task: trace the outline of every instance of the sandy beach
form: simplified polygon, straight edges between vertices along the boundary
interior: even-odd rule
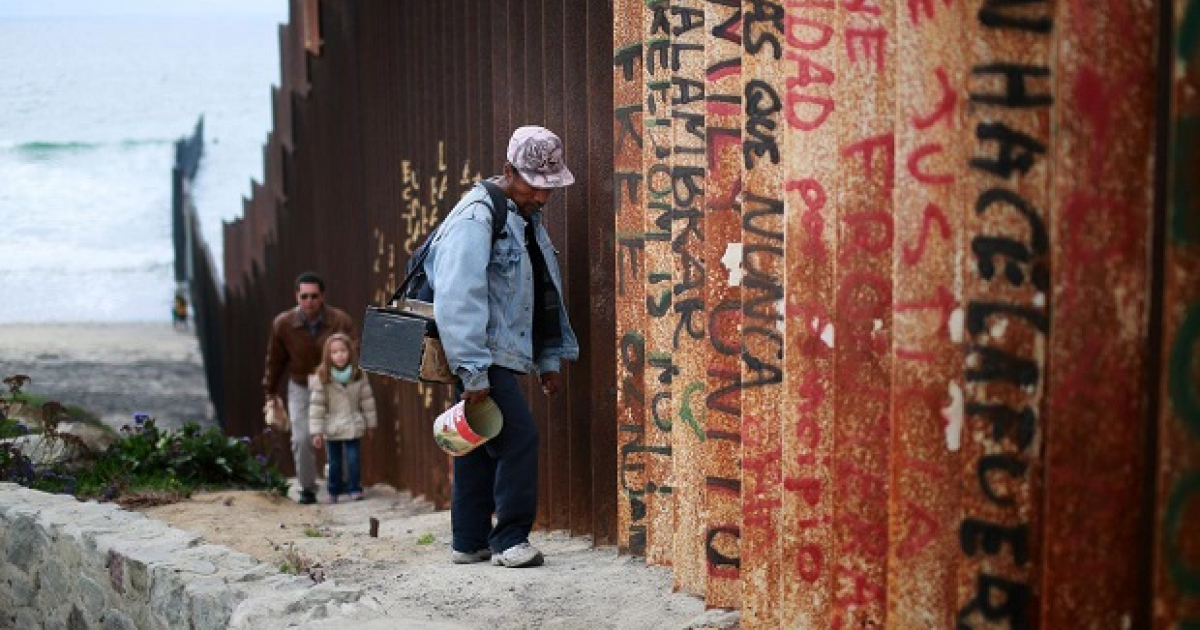
[[[176,331],[170,323],[87,324],[56,324],[0,324],[0,378],[22,373],[32,378],[24,391],[69,405],[77,405],[95,414],[107,424],[117,429],[130,421],[134,413],[146,413],[155,418],[160,427],[175,428],[190,420],[206,426],[215,422],[213,409],[208,397],[198,341],[191,331]]]
[[[330,504],[322,491],[319,506],[305,506],[260,492],[201,493],[184,502],[138,510],[178,528],[200,533],[207,542],[235,548],[275,567],[283,564],[288,547],[319,567],[326,580],[363,589],[367,608],[339,628],[374,627],[621,629],[666,628],[737,628],[737,614],[718,610],[706,611],[702,598],[672,591],[672,575],[666,567],[647,567],[641,559],[618,555],[614,547],[593,548],[589,539],[558,532],[534,532],[530,540],[546,553],[546,566],[533,569],[507,569],[486,564],[454,565],[449,562],[450,513],[433,509],[426,501],[382,484],[368,489],[364,502]],[[168,324],[47,324],[0,326],[0,373],[26,373],[34,379],[27,391],[91,410],[115,426],[127,422],[133,412],[148,412],[168,426],[182,419],[212,422],[198,344],[191,332],[177,332]],[[268,627],[281,628],[315,622],[304,609],[271,620]],[[369,536],[371,518],[379,520],[378,538]]]

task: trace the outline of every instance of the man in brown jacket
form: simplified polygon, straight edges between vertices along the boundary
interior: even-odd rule
[[[278,398],[280,381],[287,374],[287,399],[291,428],[291,445],[300,491],[299,504],[315,504],[317,488],[315,458],[309,434],[309,397],[308,376],[315,371],[321,359],[322,349],[326,339],[335,332],[345,333],[357,342],[358,336],[353,319],[344,311],[325,304],[323,298],[325,287],[323,279],[313,272],[304,272],[297,277],[294,284],[297,306],[281,313],[273,319],[267,350],[265,371],[262,384],[267,400]]]

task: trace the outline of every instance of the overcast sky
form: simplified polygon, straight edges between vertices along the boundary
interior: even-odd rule
[[[0,18],[16,17],[69,16],[91,17],[106,16],[174,16],[187,15],[256,14],[275,15],[281,22],[286,21],[288,0],[0,0]]]

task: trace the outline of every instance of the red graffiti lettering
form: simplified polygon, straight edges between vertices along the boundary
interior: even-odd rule
[[[929,128],[939,120],[946,119],[948,127],[953,127],[953,119],[951,115],[956,107],[957,95],[950,83],[947,73],[943,68],[939,67],[934,70],[942,89],[942,97],[933,112],[924,117],[917,115],[913,117],[913,123],[917,129],[922,130]]]
[[[934,19],[934,7],[933,0],[908,0],[911,23],[915,26],[920,22],[922,13],[921,9],[924,9],[924,15],[926,19]],[[942,0],[944,6],[949,7],[952,0]]]
[[[954,311],[958,306],[959,302],[955,295],[943,285],[939,285],[934,291],[934,295],[926,299],[907,302],[897,302],[894,309],[898,312],[904,312],[918,310],[929,310],[936,309],[941,313],[941,324],[937,333],[949,332],[949,321]]]
[[[818,96],[798,95],[789,91],[784,99],[787,106],[786,118],[790,126],[805,131],[811,131],[821,127],[834,109],[834,102],[831,98]],[[808,114],[806,117],[801,114]]]
[[[853,247],[847,247],[842,253],[843,260],[853,256],[856,247],[872,255],[886,254],[890,249],[893,241],[893,225],[891,213],[876,211],[845,215],[841,218],[851,233],[850,241]]]
[[[866,573],[840,564],[837,568],[837,592],[835,596],[835,604],[842,606],[852,606],[868,604],[883,601],[885,592],[883,586],[873,582]]]
[[[937,355],[933,352],[901,347],[897,347],[895,351],[898,359],[928,363],[932,363],[936,361]]]
[[[785,54],[787,60],[795,63],[795,72],[787,76],[786,85],[789,92],[796,88],[805,88],[814,83],[831,84],[835,81],[835,73],[827,67],[804,56],[789,51]]]
[[[902,559],[911,558],[927,547],[937,535],[939,530],[938,521],[926,510],[912,501],[905,501],[905,510],[904,519],[907,525],[905,533],[897,548],[897,556]]]
[[[840,320],[864,322],[884,317],[891,308],[892,294],[890,281],[880,275],[864,272],[847,274],[839,288],[836,302]]]
[[[879,558],[886,556],[888,546],[887,521],[864,520],[858,517],[848,516],[837,520],[839,529],[847,536],[847,548],[852,551],[859,552],[864,556]]]
[[[913,265],[920,260],[925,250],[931,226],[936,223],[942,238],[948,240],[951,236],[951,229],[943,211],[936,204],[928,203],[923,214],[921,229],[915,247],[904,247],[902,257],[904,263],[909,266]]]
[[[828,44],[834,34],[834,28],[826,23],[798,16],[793,13],[787,13],[785,20],[785,28],[786,40],[789,47],[812,51],[820,50]]]
[[[886,45],[885,41],[887,34],[886,29],[880,28],[867,29],[847,28],[845,33],[847,53],[851,62],[858,62],[858,53],[855,47],[856,40],[860,45],[861,51],[866,59],[874,61],[875,71],[883,71],[885,60],[884,56]]]
[[[873,157],[877,149],[883,150],[884,164],[879,170],[882,174],[884,185],[884,196],[890,196],[894,188],[894,135],[889,133],[869,138],[853,144],[843,149],[841,153],[845,157],[851,157],[857,154],[861,154],[863,163],[863,175],[868,179],[872,178]]]
[[[935,175],[928,173],[921,168],[921,161],[932,155],[941,153],[944,147],[939,143],[930,143],[920,147],[911,154],[907,162],[909,173],[919,182],[929,185],[941,185],[954,183],[955,175],[947,173]]]
[[[824,570],[824,559],[825,555],[823,549],[817,545],[809,543],[801,546],[796,555],[796,564],[797,572],[803,580],[809,583],[814,583],[819,580]]]
[[[882,11],[880,6],[877,4],[868,6],[867,0],[849,0],[843,3],[843,7],[848,11],[853,12],[859,12],[874,15],[881,15]]]
[[[821,495],[823,488],[823,483],[821,479],[817,478],[789,478],[784,480],[784,489],[789,492],[795,492],[811,507],[817,506],[820,502]]]

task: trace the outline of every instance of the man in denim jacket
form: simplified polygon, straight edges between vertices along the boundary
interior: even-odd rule
[[[483,446],[454,459],[452,493],[452,561],[459,564],[493,560],[493,564],[510,567],[539,566],[544,556],[527,541],[537,512],[538,427],[516,377],[536,371],[546,396],[558,392],[560,361],[578,359],[578,343],[568,321],[556,251],[543,224],[542,208],[555,189],[571,185],[575,179],[565,164],[562,141],[555,134],[540,126],[519,127],[510,138],[503,174],[492,179],[507,196],[506,227],[493,244],[489,195],[481,184],[472,189],[453,207],[432,243],[424,267],[434,294],[435,318],[450,367],[462,381],[463,397],[469,405],[491,397],[503,413],[503,430]]]

